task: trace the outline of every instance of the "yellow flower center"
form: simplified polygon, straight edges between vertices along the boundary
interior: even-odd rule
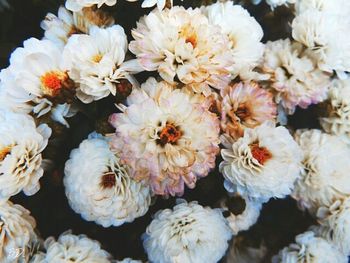
[[[196,32],[193,27],[189,24],[185,24],[181,29],[179,33],[180,37],[184,38],[186,43],[190,43],[194,49],[197,45],[197,36]]]
[[[66,73],[61,71],[50,71],[45,73],[45,74],[41,76],[41,82],[43,91],[45,95],[54,96],[58,94],[60,90],[63,86],[63,82],[68,79],[68,77]]]
[[[96,63],[98,63],[102,60],[103,56],[100,54],[96,54],[98,55],[94,55],[92,58],[92,61]]]

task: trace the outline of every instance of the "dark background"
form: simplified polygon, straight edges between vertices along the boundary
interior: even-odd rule
[[[29,197],[20,194],[12,198],[13,202],[21,204],[31,211],[37,222],[37,228],[43,239],[52,236],[58,237],[65,230],[72,229],[74,234],[85,234],[101,243],[103,248],[112,253],[115,258],[120,259],[127,257],[146,260],[146,255],[143,250],[141,236],[152,219],[152,214],[161,209],[174,206],[175,198],[166,199],[159,198],[147,214],[131,223],[118,227],[103,228],[92,222],[85,221],[71,210],[66,199],[62,182],[64,164],[68,157],[71,150],[76,147],[92,131],[100,128],[107,116],[116,110],[113,106],[113,98],[108,98],[87,106],[87,110],[90,114],[80,114],[69,120],[71,127],[69,131],[59,127],[55,127],[55,136],[59,135],[46,152],[46,157],[55,160],[55,167],[41,179],[41,189],[36,195]],[[258,247],[263,242],[269,249],[265,262],[269,262],[271,256],[293,241],[296,235],[306,230],[314,222],[308,215],[298,210],[294,201],[290,197],[283,200],[273,200],[264,206],[258,223],[248,231],[239,234],[243,244]],[[0,58],[1,68],[8,66],[8,60],[11,53],[17,46],[21,46],[23,41],[31,37],[42,38],[43,32],[38,25],[48,12],[57,13],[58,7],[64,2],[60,0],[9,0],[11,7],[0,12]],[[249,10],[257,19],[263,27],[265,34],[264,41],[288,37],[288,23],[292,16],[287,8],[278,8],[273,14],[266,5],[253,6],[247,5]],[[199,181],[196,188],[192,190],[187,189],[184,198],[189,201],[196,200],[201,204],[216,207],[219,200],[226,195],[223,185],[223,178],[217,171],[213,171],[209,176]],[[135,27],[137,19],[150,10],[140,8],[140,2],[129,3],[124,0],[118,0],[117,6],[108,9],[116,17],[116,22],[123,26],[130,39],[130,29]],[[291,124],[293,128],[319,127],[313,109],[306,111],[298,111],[291,119]],[[198,5],[199,1],[184,0],[184,5]],[[138,75],[140,81],[144,80],[148,74]]]

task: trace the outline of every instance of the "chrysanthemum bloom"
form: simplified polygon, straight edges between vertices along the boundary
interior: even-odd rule
[[[69,37],[74,34],[84,33],[88,33],[90,28],[94,26],[104,27],[114,25],[114,19],[102,11],[98,9],[90,8],[85,8],[81,11],[72,13],[63,7],[60,7],[58,11],[58,16],[51,13],[48,13],[45,18],[41,23],[41,28],[45,30],[45,38],[50,40],[56,44],[62,47],[67,43]]]
[[[136,61],[133,63],[124,63],[125,57],[127,50],[127,39],[123,29],[120,25],[116,25],[104,29],[96,27],[91,27],[89,35],[84,34],[74,35],[70,37],[67,44],[64,49],[63,56],[65,65],[69,71],[69,75],[76,83],[80,83],[77,92],[77,96],[82,102],[87,103],[107,97],[111,93],[115,96],[117,92],[117,85],[121,80],[128,79],[133,82],[130,72],[137,71],[139,67]]]
[[[232,236],[232,232],[220,210],[215,210],[208,207],[203,207],[196,202],[183,202],[174,206],[173,210],[167,209],[158,212],[143,236],[143,245],[148,255],[148,259],[152,262],[157,263],[172,263],[179,262],[183,263],[200,262],[214,263],[219,261],[225,253],[228,246],[228,242]]]
[[[317,234],[321,236],[330,242],[335,244],[344,254],[349,255],[350,253],[350,196],[340,200],[336,200],[330,207],[322,207],[318,209],[317,214],[317,218],[320,225],[318,228]]]
[[[335,246],[328,242],[324,239],[319,237],[315,237],[314,233],[310,231],[296,236],[296,243],[291,244],[287,247],[280,251],[272,260],[273,263],[291,263],[289,262],[298,263],[308,263],[317,262],[332,263],[330,262],[344,263],[348,262],[347,256],[341,253]]]
[[[1,235],[0,244],[0,262],[5,263],[23,263],[28,262],[31,251],[38,239],[34,231],[35,226],[36,228],[36,223],[34,218],[30,216],[30,212],[23,207],[19,205],[15,205],[8,201],[0,200],[0,237]]]
[[[176,89],[166,82],[158,82],[151,77],[140,89],[134,89],[127,101],[128,107],[122,107],[122,113],[113,114],[110,118],[110,122],[116,129],[116,133],[112,140],[112,146],[118,153],[122,162],[130,165],[133,171],[132,177],[139,179],[149,179],[154,193],[162,195],[183,195],[185,183],[189,188],[194,188],[198,177],[203,177],[207,175],[210,169],[215,167],[215,159],[219,149],[219,122],[217,116],[209,111],[210,102],[204,96],[191,93],[181,89]]]
[[[137,182],[129,176],[129,168],[121,164],[119,158],[111,152],[108,142],[103,138],[90,138],[82,142],[78,149],[73,150],[67,163],[66,161],[64,182],[66,194],[69,202],[74,211],[81,214],[83,218],[89,221],[95,221],[105,227],[121,225],[126,222],[131,222],[136,218],[144,215],[148,210],[151,201],[150,188],[142,182]]]
[[[236,139],[243,136],[244,130],[246,128],[253,128],[261,124],[266,121],[275,121],[276,119],[277,108],[274,102],[272,93],[262,88],[257,84],[253,82],[249,83],[244,83],[240,83],[228,86],[221,90],[221,95],[222,99],[221,104],[221,127],[224,132],[233,138]]]
[[[299,0],[295,2],[295,10],[297,14],[300,14],[308,10],[315,10],[338,14],[341,15],[347,15],[350,7],[350,2],[346,0],[334,0],[330,1],[326,0]]]
[[[210,87],[220,89],[228,84],[230,80],[230,73],[229,68],[233,63],[228,37],[222,33],[220,27],[210,24],[207,17],[201,13],[200,9],[186,9],[182,7],[177,6],[161,11],[157,9],[153,10],[149,15],[142,17],[137,24],[137,28],[131,32],[135,40],[130,43],[129,47],[130,51],[136,55],[139,62],[144,69],[148,71],[153,71],[157,70],[162,78],[168,82],[173,84],[177,80],[188,85],[196,92],[202,92],[207,95],[211,93]]]
[[[281,103],[289,114],[293,114],[297,105],[302,108],[306,108],[311,104],[315,104],[324,100],[327,96],[327,92],[330,85],[330,76],[317,68],[316,62],[304,49],[300,43],[292,42],[289,39],[267,42],[263,61],[260,67],[261,67],[262,72],[269,75],[269,81],[268,88],[271,88],[275,95],[275,99],[277,103]]]
[[[339,136],[344,136],[345,140],[350,142],[350,79],[342,80],[337,79],[333,81],[332,86],[328,94],[328,98],[325,104],[325,110],[324,117],[320,117],[320,123],[322,127],[326,132]]]
[[[315,213],[320,206],[329,206],[337,200],[350,195],[350,179],[348,169],[350,162],[350,148],[338,137],[323,133],[319,130],[301,130],[296,133],[295,138],[302,150],[304,155],[303,164],[304,168],[301,177],[296,182],[293,196],[299,203],[302,208],[309,209],[310,213]]]
[[[222,142],[225,148],[221,150],[221,154],[224,160],[219,167],[225,178],[225,188],[230,192],[236,192],[249,198],[257,199],[263,202],[268,201],[271,197],[282,198],[291,193],[295,181],[299,176],[302,168],[301,164],[302,156],[302,152],[286,128],[282,126],[276,127],[272,122],[265,122],[265,123],[253,129],[245,129],[244,136],[233,143],[228,136],[222,136]]]
[[[67,0],[65,4],[65,7],[69,10],[75,12],[81,11],[83,8],[87,7],[91,7],[95,5],[99,8],[103,5],[112,6],[116,4],[117,0]]]
[[[202,9],[208,18],[210,24],[216,25],[221,28],[221,32],[229,37],[229,49],[233,58],[231,66],[231,72],[234,78],[239,75],[241,78],[245,78],[248,74],[247,73],[257,66],[263,54],[264,49],[264,45],[260,42],[263,36],[263,30],[257,21],[240,5],[234,5],[232,1],[228,1],[224,3],[218,2]]]
[[[345,73],[350,71],[350,33],[349,28],[350,20],[348,16],[350,9],[349,3],[339,5],[338,9],[332,7],[338,5],[337,1],[327,1],[329,2],[328,6],[320,4],[319,6],[315,5],[316,8],[306,8],[306,10],[299,10],[300,13],[296,16],[292,23],[292,35],[295,40],[301,43],[308,48],[308,51],[313,55],[317,62],[318,67],[322,70],[331,73],[335,70],[340,78],[347,78]]]
[[[235,196],[228,198],[224,199],[221,203],[222,208],[229,213],[228,216],[225,216],[232,230],[234,235],[241,231],[247,230],[253,225],[257,222],[262,207],[262,203],[258,201],[249,200],[248,198],[244,198],[239,196]]]
[[[0,110],[0,183],[0,199],[6,199],[18,193],[23,190],[26,195],[34,195],[40,188],[39,179],[43,176],[45,163],[42,158],[42,152],[47,145],[52,130],[45,124],[36,127],[34,120],[28,115],[13,113],[9,111]]]
[[[111,263],[111,258],[110,254],[101,248],[100,244],[96,241],[91,239],[84,235],[74,235],[69,231],[66,232],[61,234],[57,241],[52,237],[48,238],[44,243],[46,253],[41,252],[35,255],[30,262],[33,263],[61,263],[65,262],[84,263],[90,262],[93,263]]]
[[[61,64],[62,49],[61,49],[49,40],[40,40],[32,38],[23,42],[24,47],[17,48],[12,54],[10,60],[10,66],[6,69],[2,70],[0,74],[1,86],[2,91],[0,95],[8,97],[0,99],[1,100],[8,100],[7,105],[11,110],[22,113],[25,109],[31,111],[39,117],[50,112],[53,120],[58,121],[65,125],[69,125],[63,118],[71,116],[75,113],[70,106],[73,101],[75,90],[75,85],[68,75],[65,68]],[[28,103],[30,107],[19,105]]]

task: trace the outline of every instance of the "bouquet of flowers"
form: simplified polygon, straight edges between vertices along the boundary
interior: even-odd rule
[[[350,254],[350,90],[350,2],[346,0],[277,0],[255,1],[145,0],[141,3],[111,0],[66,0],[55,13],[48,13],[41,23],[42,37],[28,39],[10,55],[9,64],[0,74],[0,262],[62,263],[67,262],[151,262],[155,263],[276,262],[346,263]],[[2,13],[11,8],[11,1],[1,1]]]

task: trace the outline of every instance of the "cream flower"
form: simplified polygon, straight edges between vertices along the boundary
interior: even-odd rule
[[[326,0],[299,0],[295,2],[295,8],[297,15],[302,13],[308,10],[316,10],[341,15],[348,15],[348,13],[350,9],[350,2],[346,0],[334,0],[330,1]]]
[[[10,201],[6,201],[2,200],[0,203],[0,238],[0,261],[3,263],[23,263],[28,262],[31,251],[38,239],[33,229],[37,226],[34,218],[30,216],[30,212],[23,207],[19,205],[13,205]]]
[[[346,197],[345,199],[335,201],[330,207],[322,207],[318,209],[317,214],[317,218],[320,225],[318,229],[317,234],[318,234],[336,246],[346,255],[350,255],[350,197]]]
[[[320,118],[320,123],[322,127],[326,132],[339,136],[344,136],[346,141],[350,142],[350,79],[342,80],[335,79],[333,83],[328,95],[328,99],[325,104],[326,108],[325,116]]]
[[[112,6],[116,4],[117,0],[66,0],[65,7],[69,10],[75,12],[81,11],[84,7],[91,7],[95,5],[99,8],[103,5]]]
[[[233,196],[235,197],[227,198],[221,202],[221,206],[224,210],[229,212],[229,214],[226,218],[232,230],[234,235],[236,235],[241,231],[247,230],[253,225],[257,222],[262,207],[262,203],[257,201],[249,200],[248,198],[244,198],[237,196]]]
[[[241,75],[241,78],[247,75],[247,71],[251,71],[255,67],[256,67],[263,54],[264,49],[264,45],[260,42],[263,36],[263,30],[256,20],[240,5],[234,5],[232,1],[228,1],[224,3],[218,2],[202,9],[203,12],[207,15],[210,24],[216,25],[220,27],[223,34],[227,35],[229,39],[229,47],[231,54],[233,57],[233,61],[231,65],[231,70],[233,77]]]
[[[45,163],[42,159],[42,152],[47,145],[52,130],[45,124],[36,127],[34,120],[28,115],[12,113],[11,111],[0,110],[0,183],[0,198],[6,199],[18,193],[23,190],[26,195],[34,195],[40,188],[39,179],[43,176]]]
[[[130,43],[129,47],[130,51],[136,55],[139,62],[144,69],[148,71],[153,71],[157,70],[162,78],[168,82],[173,83],[177,80],[192,87],[197,92],[202,92],[207,95],[211,93],[210,87],[218,89],[225,86],[230,80],[230,75],[229,68],[233,62],[231,53],[228,48],[229,42],[228,38],[220,32],[220,28],[210,24],[206,16],[202,14],[199,9],[185,9],[176,5],[175,7],[161,11],[157,9],[153,10],[149,15],[142,17],[137,24],[137,28],[131,32],[135,40]]]
[[[267,43],[261,69],[264,73],[269,75],[269,88],[272,88],[275,94],[275,99],[277,103],[281,103],[289,114],[293,114],[297,105],[302,108],[306,108],[311,104],[315,104],[324,100],[327,96],[327,91],[330,85],[330,80],[329,75],[318,69],[314,59],[306,53],[301,44],[286,39]]]
[[[198,177],[205,177],[211,168],[215,168],[215,159],[219,149],[219,122],[216,115],[208,111],[210,105],[209,101],[203,95],[197,95],[177,89],[165,82],[158,82],[151,77],[140,89],[135,89],[127,99],[128,107],[122,107],[122,113],[113,114],[110,118],[110,122],[116,129],[116,133],[112,140],[112,146],[120,157],[122,162],[130,165],[133,171],[132,177],[139,179],[147,178],[150,182],[154,193],[162,195],[183,195],[185,183],[189,188],[194,188]]]
[[[280,253],[271,260],[274,263],[331,263],[335,262],[340,263],[344,263],[348,262],[347,256],[341,253],[336,247],[329,243],[324,239],[319,237],[315,237],[313,232],[308,231],[296,237],[296,243],[290,245],[279,252]]]
[[[74,211],[81,214],[83,218],[89,221],[95,221],[105,227],[121,225],[126,222],[131,222],[136,218],[144,215],[148,210],[151,201],[150,188],[141,182],[136,182],[128,176],[130,172],[128,167],[121,164],[119,158],[112,153],[106,140],[102,138],[90,138],[82,142],[78,149],[73,150],[67,163],[66,161],[64,182],[66,194],[69,202]]]
[[[222,136],[222,142],[225,148],[221,150],[221,154],[224,160],[219,167],[225,178],[225,188],[230,192],[237,192],[242,195],[250,198],[257,199],[263,202],[268,201],[271,197],[282,198],[291,193],[295,181],[299,176],[301,169],[302,152],[286,128],[282,126],[275,128],[273,123],[265,122],[265,123],[253,129],[245,129],[244,136],[233,143],[227,136]]]
[[[66,262],[83,263],[111,263],[111,257],[108,252],[102,249],[100,245],[97,241],[91,239],[84,235],[74,235],[69,231],[60,235],[57,241],[52,237],[48,238],[44,243],[46,253],[39,253],[34,256],[30,262],[33,263],[62,263]]]
[[[62,47],[67,43],[69,37],[74,34],[79,33],[88,33],[91,27],[96,26],[94,25],[101,27],[110,26],[115,23],[113,17],[109,16],[101,10],[97,9],[89,8],[85,8],[79,12],[75,12],[71,13],[65,7],[60,7],[58,11],[58,16],[51,13],[48,13],[45,18],[41,23],[41,28],[45,30],[45,38],[50,40],[56,44]]]
[[[226,87],[220,92],[222,98],[221,105],[221,126],[222,130],[233,138],[237,139],[243,136],[244,130],[246,128],[253,128],[261,124],[266,121],[275,121],[276,119],[277,107],[273,101],[273,97],[271,93],[262,88],[257,84],[252,82],[250,83],[241,83],[243,82]]]
[[[115,96],[117,92],[116,85],[123,79],[132,79],[130,72],[137,71],[137,63],[124,63],[125,57],[127,50],[127,41],[126,36],[122,27],[118,25],[113,26],[105,29],[96,27],[91,28],[89,36],[84,34],[71,36],[67,44],[64,49],[63,56],[65,65],[69,70],[69,75],[75,82],[79,83],[79,88],[77,91],[77,96],[82,102],[87,103],[107,97],[111,93]]]
[[[65,68],[61,64],[62,50],[50,41],[46,40],[39,40],[32,38],[23,42],[24,47],[17,48],[12,54],[10,60],[10,66],[6,69],[2,70],[0,76],[2,90],[1,95],[8,96],[0,100],[9,100],[8,104],[15,112],[23,112],[23,109],[29,109],[39,117],[52,111],[55,107],[64,107],[68,109],[65,111],[66,116],[51,116],[56,122],[59,118],[63,120],[62,124],[69,126],[64,117],[72,116],[74,113],[70,105],[73,101],[75,92],[75,86],[71,79],[69,78]],[[31,107],[24,106],[23,104],[29,104]]]
[[[183,263],[200,262],[214,263],[219,261],[223,256],[228,246],[228,242],[232,236],[231,231],[227,223],[220,210],[214,210],[207,207],[203,207],[195,202],[188,203],[184,202],[175,206],[173,210],[167,209],[158,212],[152,222],[147,228],[146,232],[143,237],[143,241],[144,247],[148,255],[148,259],[152,262],[157,263],[172,263],[179,262]]]
[[[303,208],[307,208],[310,212],[315,213],[318,208],[322,206],[330,206],[333,202],[350,194],[350,179],[347,168],[350,162],[350,148],[338,137],[322,133],[320,130],[298,130],[295,136],[296,140],[300,146],[304,154],[303,164],[304,170],[301,177],[296,183],[293,196]]]

